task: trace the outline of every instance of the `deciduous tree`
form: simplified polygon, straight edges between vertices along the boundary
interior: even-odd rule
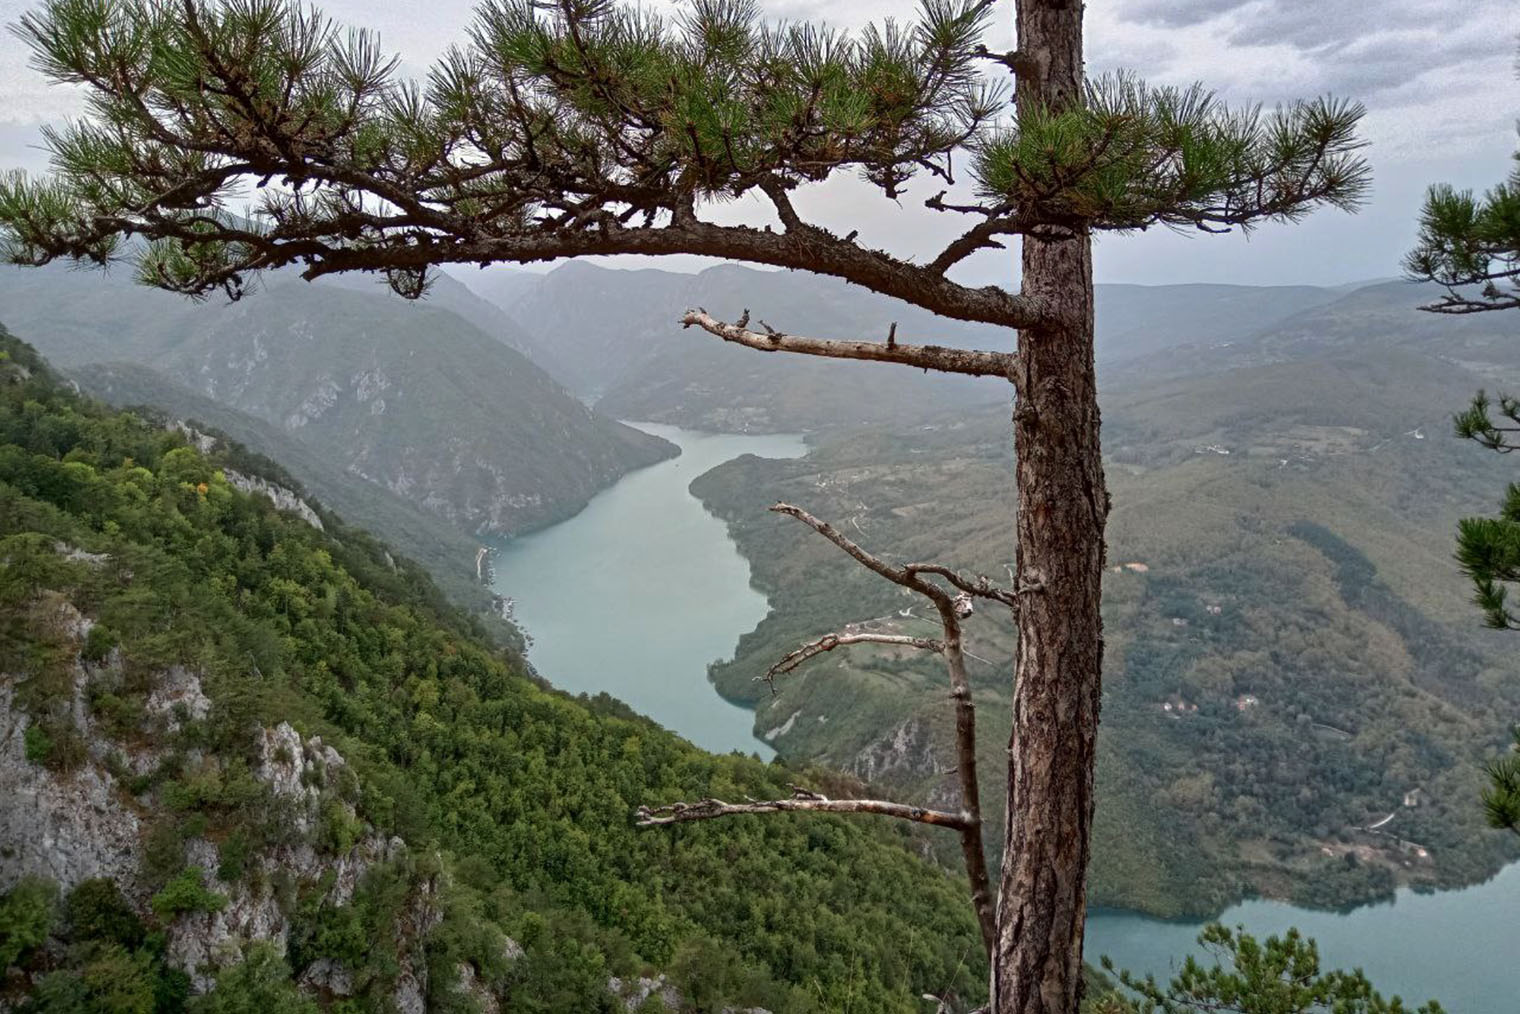
[[[913,342],[805,338],[691,311],[683,322],[752,347],[996,376],[1012,386],[1017,487],[1017,581],[1019,638],[1007,783],[1007,819],[992,938],[992,1009],[999,1014],[1075,1011],[1078,1002],[1102,655],[1099,596],[1109,498],[1103,479],[1093,358],[1092,235],[1162,226],[1216,232],[1300,217],[1318,205],[1355,206],[1368,178],[1355,133],[1361,107],[1325,99],[1268,111],[1227,109],[1203,88],[1153,88],[1131,76],[1085,77],[1081,4],[1072,0],[1013,0],[1017,49],[991,53],[980,40],[995,11],[991,0],[924,0],[917,20],[846,35],[814,24],[767,24],[753,0],[690,0],[671,18],[609,0],[486,0],[462,45],[449,51],[421,84],[401,80],[372,35],[338,30],[312,10],[279,0],[51,0],[18,27],[51,79],[87,86],[89,115],[46,133],[55,171],[41,180],[12,175],[0,189],[10,260],[37,265],[61,257],[104,263],[133,249],[143,281],[194,296],[241,293],[258,271],[293,266],[310,279],[345,271],[381,272],[401,295],[422,296],[437,265],[546,260],[588,254],[699,254],[828,274],[950,317],[1009,328],[1007,348],[978,354]],[[926,206],[963,224],[959,236],[926,259],[907,259],[872,247],[861,232],[890,228],[884,215],[841,235],[806,219],[792,198],[800,188],[854,172],[891,202],[918,176],[944,185]],[[1007,287],[961,285],[949,273],[969,255],[1018,243]],[[757,194],[769,209],[764,219],[738,225],[712,221],[713,205]],[[956,167],[966,167],[972,192],[954,188]]]

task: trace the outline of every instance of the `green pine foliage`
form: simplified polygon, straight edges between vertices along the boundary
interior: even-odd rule
[[[1497,516],[1465,518],[1458,525],[1457,560],[1473,582],[1475,604],[1479,606],[1488,626],[1498,629],[1517,629],[1520,623],[1507,606],[1509,584],[1520,579],[1520,485],[1510,483]],[[1511,452],[1516,446],[1511,435],[1520,429],[1520,403],[1510,396],[1501,396],[1496,404],[1482,391],[1478,391],[1468,408],[1452,417],[1456,436],[1502,454]],[[1501,418],[1495,419],[1495,408]]]
[[[1448,290],[1444,298],[1422,309],[1446,313],[1471,313],[1520,307],[1520,155],[1508,178],[1480,197],[1444,184],[1432,185],[1422,208],[1418,243],[1405,259],[1405,270],[1414,278],[1438,282]],[[1462,519],[1458,527],[1457,559],[1474,583],[1474,600],[1489,627],[1520,630],[1520,623],[1508,606],[1508,584],[1520,579],[1520,485],[1510,483],[1498,516]],[[1480,390],[1468,408],[1454,416],[1455,435],[1502,454],[1519,447],[1511,435],[1520,430],[1520,401],[1505,394],[1498,399],[1497,410],[1502,419],[1495,421],[1492,401]],[[1512,753],[1489,763],[1490,786],[1484,793],[1483,804],[1490,826],[1520,832],[1520,760]],[[1519,729],[1515,748],[1520,749]]]
[[[807,22],[768,23],[755,0],[689,0],[670,16],[614,0],[490,0],[480,5],[465,42],[447,52],[422,84],[402,79],[372,33],[341,31],[316,11],[284,0],[166,5],[146,1],[53,0],[22,18],[17,31],[50,79],[89,87],[90,116],[46,132],[54,174],[0,180],[5,256],[18,263],[133,258],[143,283],[198,296],[220,289],[239,296],[254,271],[298,263],[310,275],[358,269],[384,271],[397,293],[420,297],[436,264],[538,259],[592,252],[708,253],[826,271],[819,261],[776,249],[757,228],[706,229],[697,206],[756,193],[773,204],[783,223],[854,257],[862,248],[797,220],[787,193],[841,172],[856,172],[894,200],[915,175],[953,182],[953,158],[968,157],[985,203],[961,208],[930,198],[929,207],[973,216],[966,247],[927,269],[871,252],[875,267],[894,266],[927,281],[997,236],[1040,230],[1145,228],[1156,224],[1216,231],[1299,217],[1318,205],[1354,208],[1365,194],[1369,172],[1354,132],[1363,110],[1328,98],[1276,110],[1227,109],[1204,89],[1153,88],[1128,75],[1095,79],[1075,109],[1010,108],[1008,87],[981,71],[989,58],[1020,74],[1021,55],[988,53],[981,40],[995,12],[992,0],[924,0],[910,22],[885,21],[850,35]],[[124,236],[147,239],[140,249],[125,249]]]
[[[1316,944],[1291,929],[1283,936],[1260,941],[1243,931],[1212,923],[1197,938],[1212,960],[1205,963],[1189,955],[1177,976],[1163,987],[1151,975],[1142,979],[1124,970],[1116,974],[1123,988],[1098,999],[1090,1006],[1091,1014],[1305,1014],[1443,1014],[1440,1005],[1432,1001],[1417,1008],[1407,1007],[1399,997],[1383,998],[1360,970],[1349,972],[1322,969]],[[1113,973],[1112,964],[1105,959],[1105,969]]]
[[[15,698],[41,732],[35,759],[63,770],[90,761],[67,704],[76,657],[115,658],[121,665],[90,667],[90,716],[118,742],[151,734],[168,759],[145,776],[116,768],[123,789],[151,808],[143,873],[159,901],[140,935],[97,884],[65,906],[66,961],[39,950],[39,926],[57,921],[56,905],[12,892],[1,940],[11,961],[35,960],[38,1009],[142,1009],[126,983],[163,977],[151,940],[174,914],[218,905],[183,852],[192,834],[222,842],[222,877],[254,876],[246,857],[287,840],[291,832],[271,794],[249,772],[257,729],[284,720],[338,748],[357,777],[330,790],[353,803],[365,825],[412,844],[409,857],[370,870],[350,906],[334,909],[295,897],[290,974],[323,956],[360,962],[361,1005],[377,1005],[394,970],[393,925],[411,884],[438,879],[445,918],[426,940],[431,963],[446,971],[467,960],[520,1011],[605,1010],[607,976],[704,968],[703,1005],[758,1004],[774,1011],[915,1011],[924,992],[978,996],[986,970],[963,884],[910,854],[925,844],[905,828],[837,818],[768,818],[654,834],[633,827],[635,807],[679,798],[777,796],[795,776],[742,756],[712,757],[607,700],[572,700],[527,678],[403,560],[392,570],[380,546],[340,527],[320,531],[230,487],[212,460],[169,431],[71,394],[28,347],[6,335],[0,349],[0,668],[24,674]],[[197,671],[213,707],[172,732],[147,720],[144,703],[158,673],[171,664]],[[324,848],[341,851],[359,831],[338,816],[320,833]],[[101,634],[82,638],[57,621],[66,604],[96,621]],[[288,975],[267,963],[236,974],[284,983]],[[505,935],[525,948],[516,962],[501,957]],[[436,1003],[449,1003],[450,975],[438,974]],[[108,1001],[96,992],[114,981],[124,993]],[[245,1009],[206,1000],[200,1010]],[[305,1009],[288,996],[273,1009]]]
[[[1492,761],[1488,768],[1490,784],[1483,797],[1485,813],[1491,826],[1498,829],[1507,829],[1520,835],[1520,726],[1515,729],[1515,740],[1511,752]]]
[[[1128,74],[1112,74],[1090,81],[1084,105],[1056,114],[1039,107],[1019,110],[1015,129],[994,133],[977,147],[973,168],[982,196],[1016,207],[1043,207],[1055,219],[1097,223],[1113,230],[1141,229],[1154,224],[1222,230],[1266,220],[1295,220],[1306,216],[1316,201],[1351,210],[1359,204],[1371,176],[1354,131],[1364,110],[1356,104],[1327,99],[1298,103],[1263,115],[1259,109],[1230,110],[1199,85],[1181,89],[1150,86]]]
[[[1473,599],[1489,627],[1508,630],[1520,629],[1520,621],[1509,606],[1510,585],[1520,580],[1520,484],[1509,483],[1497,516],[1463,518],[1458,525],[1456,558],[1473,583]],[[1509,396],[1501,396],[1496,403],[1501,420],[1494,419],[1494,403],[1480,390],[1466,410],[1453,416],[1456,435],[1504,455],[1518,446],[1510,435],[1520,429],[1520,402]],[[1488,763],[1489,784],[1482,796],[1483,810],[1490,826],[1520,833],[1520,727],[1517,727],[1514,749]]]
[[[1514,284],[1520,276],[1520,155],[1508,178],[1479,197],[1470,190],[1458,190],[1446,183],[1431,186],[1420,214],[1420,229],[1417,245],[1405,258],[1405,270],[1416,279],[1434,281],[1446,287],[1447,295],[1425,308],[1440,312],[1467,313],[1520,307],[1520,292]]]

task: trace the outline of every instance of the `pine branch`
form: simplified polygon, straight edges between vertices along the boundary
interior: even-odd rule
[[[942,275],[956,264],[982,249],[1002,249],[1003,245],[995,237],[1011,235],[1035,235],[1065,237],[1073,236],[1073,227],[1068,224],[1058,224],[1036,217],[1017,214],[991,215],[952,241],[928,263],[927,270]],[[938,205],[942,210],[950,206]]]
[[[1480,201],[1471,191],[1458,191],[1445,184],[1430,187],[1420,217],[1420,232],[1416,247],[1405,257],[1405,271],[1412,279],[1436,282],[1447,291],[1440,299],[1419,307],[1425,311],[1449,314],[1464,314],[1520,308],[1520,170],[1516,170],[1509,180],[1489,190]]]
[[[896,644],[937,651],[945,661],[955,716],[956,769],[964,810],[971,820],[961,831],[962,854],[972,889],[972,901],[990,954],[995,936],[993,895],[981,835],[982,814],[976,752],[975,708],[965,664],[962,622],[972,614],[972,597],[984,597],[1017,609],[1019,595],[1035,588],[1016,590],[999,588],[984,576],[968,577],[940,564],[916,563],[899,568],[864,549],[827,522],[792,504],[778,503],[769,510],[797,518],[875,574],[926,597],[935,608],[943,633],[942,639],[934,640],[878,634],[854,635],[860,641]],[[827,635],[788,654],[762,677],[774,688],[774,676],[845,643],[843,635]],[[925,573],[943,578],[959,591],[955,594],[922,577]]]
[[[1263,117],[1257,110],[1231,111],[1202,89],[1153,88],[1128,75],[1118,73],[1089,82],[1084,104],[1057,112],[1038,107],[1020,108],[1014,128],[987,138],[976,150],[974,170],[982,195],[1018,208],[1030,221],[1114,231],[1141,230],[1155,225],[1215,232],[1249,228],[1263,220],[1296,220],[1320,204],[1353,210],[1364,198],[1371,175],[1356,130],[1364,111],[1360,106],[1326,100],[1292,104]]]
[[[961,848],[984,944],[990,955],[995,937],[993,893],[982,838],[982,815],[976,753],[975,710],[964,660],[962,621],[972,614],[971,600],[975,595],[1015,606],[1017,593],[996,587],[985,577],[969,578],[939,564],[916,564],[898,568],[859,546],[831,525],[797,506],[779,502],[770,510],[796,518],[818,532],[872,572],[927,597],[937,610],[944,637],[939,639],[869,632],[827,634],[788,653],[760,677],[775,689],[774,678],[836,648],[871,643],[933,651],[945,660],[955,715],[957,768],[963,811],[953,814],[887,802],[863,800],[831,801],[799,789],[792,799],[732,804],[711,798],[694,804],[679,803],[657,808],[643,807],[638,811],[638,826],[653,826],[742,814],[802,811],[879,813],[956,829],[960,833]],[[923,573],[942,577],[959,590],[955,595],[923,577]]]
[[[386,272],[407,296],[422,291],[416,280],[436,265],[541,260],[605,253],[693,253],[830,274],[956,318],[1019,327],[1039,322],[1038,306],[1003,291],[958,287],[926,269],[800,222],[786,193],[793,187],[857,169],[891,193],[918,170],[937,173],[997,110],[971,68],[988,0],[930,4],[919,27],[833,37],[804,26],[768,27],[748,4],[703,4],[670,23],[628,5],[495,0],[481,8],[467,45],[446,55],[423,88],[400,81],[371,35],[346,36],[293,0],[245,4],[125,5],[104,21],[70,0],[53,0],[23,18],[18,32],[51,78],[86,86],[92,116],[48,135],[56,175],[38,182],[16,174],[0,183],[0,219],[8,260],[37,265],[62,257],[102,264],[131,236],[164,244],[163,257],[143,279],[194,296],[225,289],[234,297],[257,271],[294,265],[308,278],[344,271]],[[774,200],[788,232],[700,223],[697,207],[756,191]],[[223,222],[235,217],[258,223],[252,230],[189,222],[191,209]]]
[[[1015,590],[999,586],[985,575],[965,575],[942,565],[925,563],[911,563],[902,568],[907,575],[925,573],[943,577],[959,590],[969,595],[995,600],[1010,606],[1016,606],[1020,596],[1043,588],[1039,583],[1025,583]]]
[[[1491,762],[1487,769],[1490,784],[1483,794],[1485,812],[1490,826],[1499,829],[1507,829],[1520,836],[1520,727],[1514,731],[1514,742],[1509,753]]]

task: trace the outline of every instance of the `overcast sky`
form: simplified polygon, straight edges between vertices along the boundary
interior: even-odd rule
[[[1513,66],[1520,32],[1520,2],[1506,0],[1098,0],[1087,4],[1086,37],[1090,73],[1125,67],[1158,84],[1204,82],[1233,104],[1267,104],[1325,93],[1356,99],[1370,109],[1364,128],[1376,177],[1371,203],[1356,217],[1325,210],[1299,226],[1265,226],[1248,238],[1160,233],[1100,240],[1096,264],[1100,281],[1151,283],[1194,281],[1333,284],[1395,275],[1413,236],[1415,215],[1426,184],[1438,180],[1481,189],[1504,177],[1515,145],[1520,93]],[[831,182],[799,203],[824,223],[860,229],[862,241],[903,254],[929,255],[945,240],[948,222],[919,206],[926,190],[894,204],[856,182]],[[415,75],[461,34],[471,15],[471,0],[329,0],[321,6],[338,21],[378,29],[384,46],[403,55],[404,68]],[[77,111],[77,95],[47,83],[28,67],[25,47],[8,34],[0,38],[0,166],[39,169],[37,126]],[[912,17],[914,0],[761,0],[764,11],[778,18],[824,18],[847,28],[884,16]],[[1006,254],[988,252],[962,266],[959,278],[971,282],[1008,281]],[[0,20],[9,25],[34,4],[23,0],[0,0]],[[993,45],[1011,43],[1011,3],[1004,1]],[[722,209],[725,218],[764,213],[756,204]],[[665,259],[662,267],[696,266]]]

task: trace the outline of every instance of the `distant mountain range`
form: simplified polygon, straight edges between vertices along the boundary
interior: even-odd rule
[[[944,376],[917,376],[897,368],[756,354],[696,331],[682,331],[677,321],[683,309],[698,305],[731,320],[745,311],[781,330],[825,337],[884,338],[895,321],[901,339],[966,347],[1009,348],[1015,339],[1005,330],[938,318],[907,304],[819,276],[722,265],[693,275],[652,269],[616,270],[573,261],[540,276],[519,272],[461,277],[499,305],[517,324],[525,352],[560,381],[609,415],[727,431],[817,430],[844,426],[912,423],[954,406],[1001,405],[1007,393],[996,381]],[[1098,287],[1098,356],[1107,375],[1132,361],[1169,348],[1237,342],[1305,311],[1332,304],[1346,295],[1341,289],[1304,286],[1263,287],[1193,284],[1169,286],[1102,285]]]
[[[593,412],[516,349],[529,345],[502,312],[445,276],[431,303],[408,304],[368,280],[316,285],[278,276],[239,303],[195,303],[133,284],[123,273],[101,275],[51,267],[0,271],[0,319],[66,370],[105,362],[140,366],[213,401],[278,427],[322,456],[330,467],[358,475],[465,532],[512,534],[545,525],[575,513],[589,497],[628,470],[673,455],[673,446]]]
[[[1507,728],[1520,714],[1520,665],[1512,636],[1484,631],[1451,553],[1456,519],[1495,508],[1512,473],[1493,455],[1451,437],[1449,418],[1477,389],[1520,390],[1520,344],[1504,315],[1452,320],[1415,311],[1428,293],[1401,282],[1342,291],[1296,290],[1290,314],[1259,292],[1228,293],[1216,332],[1203,319],[1137,335],[1123,347],[1150,351],[1119,360],[1111,337],[1102,369],[1104,437],[1113,502],[1105,599],[1106,666],[1092,901],[1166,915],[1209,914],[1253,892],[1331,908],[1388,896],[1397,884],[1448,886],[1479,880],[1519,854],[1510,838],[1484,830],[1479,802],[1483,761],[1507,744]],[[1011,448],[1006,413],[941,405],[939,414],[910,424],[833,431],[798,461],[735,460],[695,480],[692,491],[727,522],[775,610],[713,674],[720,691],[757,708],[756,729],[786,757],[848,770],[913,798],[953,799],[953,755],[942,673],[934,661],[891,650],[850,648],[782,680],[775,698],[752,680],[798,643],[851,624],[928,637],[936,631],[897,589],[864,572],[808,531],[764,510],[777,498],[802,504],[893,559],[938,559],[1003,578],[1013,559]],[[976,618],[970,643],[987,772],[994,778],[1006,739],[1013,626],[995,610]],[[1167,291],[1106,293],[1144,301],[1164,314]],[[1194,286],[1170,293],[1188,306],[1201,302]]]

